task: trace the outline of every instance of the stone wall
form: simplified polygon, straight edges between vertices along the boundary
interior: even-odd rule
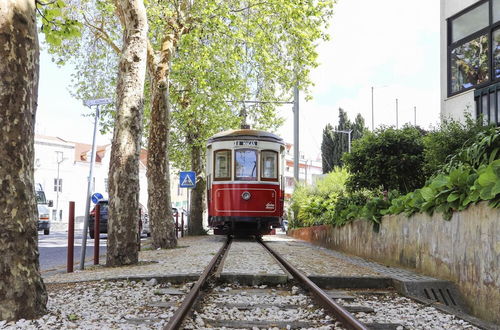
[[[411,268],[423,274],[455,282],[459,287],[474,315],[500,324],[500,209],[490,209],[486,203],[481,203],[459,213],[455,213],[450,221],[443,220],[441,214],[432,215],[418,214],[408,218],[403,215],[383,217],[378,233],[370,222],[359,220],[343,227],[320,226],[290,230],[289,235],[329,248],[376,261],[388,265]]]

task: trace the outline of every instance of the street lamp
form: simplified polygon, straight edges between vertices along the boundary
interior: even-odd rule
[[[350,154],[351,150],[351,134],[353,130],[345,131],[347,130],[333,130],[333,132],[340,133],[348,134],[348,151]]]
[[[105,98],[101,99],[88,100],[84,101],[84,105],[90,108],[93,106],[96,106],[95,120],[94,123],[93,136],[91,157],[88,180],[88,184],[86,198],[86,202],[84,223],[82,245],[80,262],[79,269],[82,270],[84,269],[85,256],[86,250],[87,236],[89,220],[89,213],[92,187],[93,169],[95,160],[96,146],[96,135],[100,112],[99,111],[99,106],[102,105],[108,104],[113,102],[113,100],[109,98]]]

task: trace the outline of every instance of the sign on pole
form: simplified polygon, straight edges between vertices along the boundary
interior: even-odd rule
[[[97,204],[99,201],[103,199],[103,195],[99,193],[94,193],[91,197],[92,202],[95,204]]]
[[[96,105],[100,105],[112,103],[114,101],[110,98],[103,98],[101,99],[85,100],[84,103],[85,106],[90,107]]]
[[[183,188],[195,188],[196,186],[196,173],[193,171],[187,171],[183,172],[180,172],[180,187]]]

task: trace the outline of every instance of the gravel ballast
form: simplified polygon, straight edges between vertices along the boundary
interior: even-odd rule
[[[211,259],[221,247],[225,238],[220,236],[199,236],[197,237],[186,237],[178,240],[178,247],[173,249],[163,250],[152,250],[140,251],[139,256],[140,264],[132,266],[110,268],[102,266],[98,267],[92,267],[84,271],[76,271],[73,273],[61,273],[45,277],[44,278],[45,283],[58,283],[84,281],[94,281],[104,279],[109,279],[122,278],[130,276],[139,277],[157,277],[182,274],[201,274],[203,270],[209,263]]]
[[[332,255],[327,251],[294,239],[281,235],[274,236],[266,236],[265,241],[273,249],[280,254],[294,266],[308,275],[316,275],[354,277],[381,277],[382,275],[365,267],[360,266],[338,258]]]
[[[222,275],[229,273],[230,274],[240,274],[263,275],[285,275],[285,273],[270,254],[258,243],[249,241],[233,240],[228,254],[224,262],[222,273]]]
[[[162,329],[166,324],[189,289],[189,284],[173,287],[168,284],[160,284],[155,280],[139,282],[130,281],[121,281],[111,282],[105,281],[65,284],[48,285],[48,314],[39,319],[33,320],[20,320],[15,323],[8,323],[0,321],[0,329]],[[175,294],[164,293],[167,288]]]

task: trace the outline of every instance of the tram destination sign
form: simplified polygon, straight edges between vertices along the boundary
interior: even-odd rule
[[[257,141],[251,141],[248,140],[244,141],[234,141],[234,145],[237,146],[250,146],[255,147],[259,144],[258,143]]]

